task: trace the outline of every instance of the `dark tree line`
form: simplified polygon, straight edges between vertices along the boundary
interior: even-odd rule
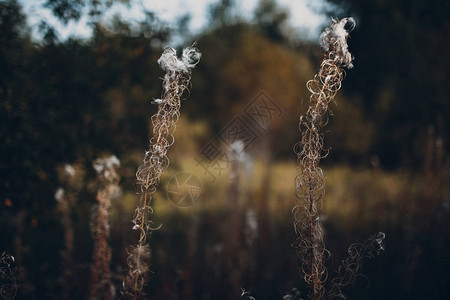
[[[367,119],[375,124],[376,131],[373,142],[372,153],[379,155],[383,164],[390,167],[404,167],[421,168],[427,156],[426,141],[432,135],[440,145],[442,140],[442,151],[447,152],[450,145],[449,133],[450,127],[450,109],[448,75],[450,64],[449,50],[450,22],[447,16],[450,11],[450,3],[446,1],[401,1],[338,1],[328,0],[340,8],[327,12],[334,17],[338,10],[339,17],[350,15],[357,19],[357,29],[351,34],[350,47],[356,58],[355,67],[344,87],[346,94],[361,99]]]

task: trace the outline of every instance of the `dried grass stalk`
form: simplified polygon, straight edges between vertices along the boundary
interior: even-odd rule
[[[325,192],[323,172],[319,165],[321,159],[327,155],[323,143],[323,127],[327,124],[329,103],[333,100],[341,85],[344,75],[343,67],[352,68],[352,57],[348,50],[347,44],[348,32],[344,27],[349,25],[350,31],[356,25],[352,18],[345,18],[341,20],[333,20],[330,26],[325,29],[321,36],[321,44],[325,51],[325,56],[318,73],[307,84],[307,88],[311,92],[309,108],[305,115],[300,118],[301,141],[296,145],[296,149],[300,171],[296,179],[296,188],[299,201],[293,209],[294,219],[294,228],[297,236],[295,246],[302,265],[302,275],[310,289],[310,299],[323,299],[325,293],[324,284],[327,278],[327,271],[324,265],[324,259],[326,252],[323,236],[323,228],[319,216]]]
[[[143,163],[136,172],[136,181],[141,193],[140,205],[135,210],[133,221],[133,229],[139,231],[139,242],[129,251],[128,262],[129,270],[123,284],[124,286],[123,297],[133,299],[137,299],[143,292],[150,266],[150,248],[148,240],[153,230],[152,223],[150,216],[153,212],[151,205],[152,195],[156,190],[163,172],[169,165],[167,154],[168,149],[174,142],[173,134],[180,115],[181,102],[184,91],[189,91],[191,69],[199,62],[201,55],[194,45],[184,49],[181,58],[177,57],[176,50],[170,47],[166,48],[158,61],[161,68],[166,72],[163,81],[163,90],[161,99],[156,99],[153,103],[158,104],[158,112],[151,117],[153,128],[153,136],[150,140],[150,146],[144,157]]]
[[[109,220],[109,212],[111,205],[111,200],[120,190],[118,184],[119,180],[119,176],[116,170],[119,167],[120,163],[116,156],[112,156],[107,158],[95,159],[93,166],[97,172],[100,185],[97,195],[97,199],[98,203],[96,220],[91,229],[95,239],[93,255],[93,260],[91,284],[90,299],[100,299],[111,300],[115,298],[115,288],[111,281],[112,275],[110,267],[111,257],[111,252],[108,241],[110,235]]]

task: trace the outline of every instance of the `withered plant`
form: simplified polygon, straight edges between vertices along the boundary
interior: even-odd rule
[[[18,291],[19,286],[20,272],[14,257],[3,251],[0,256],[0,299],[8,300],[12,300],[16,298]]]
[[[75,250],[74,247],[74,228],[72,218],[73,208],[76,201],[76,195],[82,181],[82,172],[77,171],[71,164],[65,164],[64,166],[59,168],[58,177],[63,187],[59,187],[55,193],[55,199],[57,202],[57,214],[60,219],[64,234],[64,250],[61,251],[62,263],[60,280],[62,289],[61,294],[61,298],[64,300],[70,299],[71,291],[73,287],[75,264],[74,266],[73,258]]]
[[[152,223],[150,216],[153,212],[151,204],[153,194],[156,190],[163,172],[169,165],[167,154],[168,149],[174,142],[173,134],[180,115],[181,100],[184,92],[189,90],[191,69],[199,62],[201,55],[194,45],[184,49],[181,58],[177,57],[176,50],[170,47],[166,48],[158,61],[159,65],[166,72],[163,81],[163,89],[161,99],[156,99],[153,103],[158,104],[158,112],[151,117],[153,135],[150,140],[149,150],[145,152],[144,158],[136,173],[136,180],[141,196],[139,205],[135,211],[133,221],[133,230],[139,231],[139,238],[137,244],[131,247],[127,261],[129,269],[123,284],[124,288],[123,294],[124,298],[136,299],[143,293],[143,289],[146,283],[150,265],[150,248],[148,240],[153,230]]]
[[[310,105],[305,115],[300,118],[301,141],[296,145],[300,172],[296,178],[296,186],[298,201],[293,210],[296,239],[295,245],[301,265],[301,273],[309,289],[309,299],[323,299],[326,293],[325,284],[328,277],[328,273],[324,263],[328,252],[325,247],[323,226],[320,217],[320,213],[325,193],[324,174],[319,164],[322,158],[326,157],[328,152],[324,147],[324,126],[328,123],[329,111],[329,105],[334,99],[341,86],[345,73],[343,68],[352,68],[352,56],[348,49],[347,41],[350,31],[354,29],[355,23],[352,18],[346,18],[339,20],[333,20],[330,26],[325,29],[321,36],[321,45],[325,51],[325,55],[318,72],[307,84],[307,88],[311,92]],[[364,257],[365,249],[352,245],[349,249],[349,254],[355,258],[348,260],[340,270],[343,274],[345,270],[358,272],[360,267],[355,268],[354,263],[361,264],[360,256]],[[347,280],[335,279],[330,297],[342,297],[341,289],[344,283],[348,284]],[[384,235],[380,234],[360,245],[377,245],[378,247],[373,246],[375,252],[382,250],[382,243]],[[354,278],[350,274],[346,278]],[[372,254],[371,249],[366,250]],[[350,267],[354,267],[352,271]]]
[[[111,256],[111,252],[108,241],[110,236],[109,217],[109,212],[111,205],[111,200],[120,190],[118,183],[120,178],[117,172],[120,163],[116,156],[111,156],[107,158],[100,158],[93,161],[93,166],[97,173],[100,186],[97,195],[97,199],[98,203],[96,219],[91,230],[95,239],[93,255],[92,277],[91,280],[90,299],[100,299],[111,300],[115,298],[115,288],[111,281],[112,274],[110,268]]]

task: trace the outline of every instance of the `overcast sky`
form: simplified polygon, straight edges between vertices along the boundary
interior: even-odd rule
[[[142,20],[144,17],[143,10],[146,9],[155,12],[158,18],[170,24],[171,24],[179,17],[188,13],[191,15],[190,28],[191,32],[195,34],[205,27],[208,21],[209,6],[219,0],[129,0],[133,4],[129,8],[122,5],[115,5],[108,13],[108,15],[120,14],[124,19],[131,20]],[[307,5],[312,3],[316,8],[321,6],[322,0],[276,0],[281,7],[287,8],[290,14],[289,22],[291,26],[298,30],[299,34],[306,35],[305,37],[314,39],[318,37],[321,24],[328,21],[326,17],[315,12]],[[61,38],[66,39],[69,35],[80,37],[89,37],[91,33],[90,27],[86,25],[86,19],[83,19],[78,22],[70,22],[67,26],[63,26],[51,13],[48,9],[42,8],[46,0],[18,0],[23,4],[25,13],[28,17],[28,23],[31,28],[34,36],[38,36],[37,25],[41,20],[45,20],[56,28]],[[235,0],[238,10],[242,16],[250,18],[259,0]]]

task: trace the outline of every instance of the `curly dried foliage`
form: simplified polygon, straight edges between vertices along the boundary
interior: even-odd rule
[[[110,233],[109,228],[109,210],[111,206],[111,199],[118,193],[119,189],[118,184],[119,180],[119,176],[116,169],[119,167],[120,163],[116,156],[112,156],[108,158],[96,159],[93,163],[93,168],[97,171],[100,184],[100,188],[97,194],[98,205],[97,210],[96,220],[91,229],[95,238],[95,242],[93,255],[92,278],[91,284],[90,299],[115,299],[115,288],[111,281],[111,272],[110,268],[111,256],[111,251],[108,242]]]
[[[10,300],[16,297],[19,285],[18,282],[19,275],[19,271],[15,261],[15,258],[3,251],[0,258],[0,299]]]
[[[241,297],[248,300],[257,300],[252,296],[251,296],[250,292],[247,291],[243,288],[241,288]]]
[[[153,103],[158,104],[158,112],[151,117],[153,129],[153,135],[150,141],[150,146],[144,157],[143,164],[139,166],[136,175],[136,182],[140,189],[141,195],[140,204],[135,211],[133,221],[133,229],[139,231],[139,240],[129,253],[128,261],[129,271],[123,283],[124,287],[123,298],[137,299],[142,293],[149,269],[150,249],[147,241],[153,231],[152,222],[149,217],[153,212],[151,205],[152,195],[156,190],[163,172],[169,165],[167,154],[168,149],[174,142],[173,134],[180,115],[180,108],[183,93],[189,89],[191,69],[200,61],[201,53],[193,46],[184,49],[181,58],[177,57],[175,49],[167,47],[158,61],[160,66],[166,73],[163,79],[163,90],[161,99],[156,99]]]
[[[64,229],[64,245],[65,249],[61,252],[62,258],[62,273],[60,278],[62,285],[62,299],[69,299],[72,277],[73,262],[74,242],[74,234],[72,221],[71,216],[71,210],[70,199],[72,195],[68,195],[63,188],[58,188],[55,194],[55,198],[57,201],[57,210],[60,217],[61,223]]]
[[[301,292],[298,289],[294,288],[291,291],[284,296],[283,295],[283,300],[306,300],[301,296]]]
[[[365,259],[374,257],[384,251],[384,246],[383,242],[385,237],[384,233],[380,232],[373,235],[361,244],[352,244],[348,249],[348,256],[339,267],[337,277],[331,281],[332,285],[331,290],[329,295],[329,299],[346,299],[342,291],[344,287],[354,283],[359,276],[364,276],[360,273]]]
[[[345,18],[339,21],[335,19],[321,36],[321,43],[326,52],[318,73],[307,84],[307,88],[311,92],[309,108],[305,115],[300,118],[301,141],[296,145],[296,149],[300,171],[296,179],[296,186],[298,198],[298,204],[293,208],[294,220],[294,227],[297,237],[295,245],[302,265],[303,278],[310,287],[310,299],[322,299],[325,293],[324,284],[327,278],[327,271],[324,265],[324,259],[326,251],[323,239],[323,230],[319,216],[325,191],[324,184],[324,178],[322,170],[319,166],[320,160],[327,155],[323,143],[323,127],[327,124],[329,103],[333,100],[341,85],[344,75],[343,67],[351,67],[351,56],[347,49],[347,42],[348,32],[343,28],[349,23],[354,28],[354,21],[350,18]]]

